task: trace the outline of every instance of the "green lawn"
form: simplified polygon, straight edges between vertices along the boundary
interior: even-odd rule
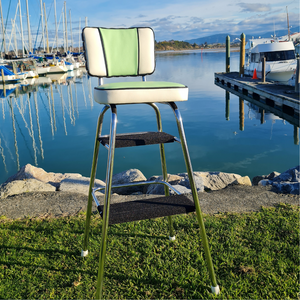
[[[222,293],[217,297],[210,294],[210,283],[202,249],[198,225],[194,214],[173,217],[177,240],[173,242],[168,241],[167,220],[163,218],[110,226],[105,271],[105,286],[102,295],[108,299],[143,299],[147,298],[184,299],[297,299],[299,290],[299,208],[282,204],[275,208],[264,208],[258,213],[205,215],[205,222],[218,282]],[[0,299],[90,299],[94,297],[100,244],[101,220],[97,215],[92,217],[89,254],[86,258],[81,258],[80,254],[84,230],[85,214],[74,217],[12,220],[0,218]]]

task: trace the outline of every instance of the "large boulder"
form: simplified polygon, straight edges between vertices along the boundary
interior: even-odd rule
[[[131,170],[124,171],[120,173],[113,175],[112,180],[112,185],[118,185],[136,182],[146,181],[147,180],[143,173],[140,170],[136,169],[129,169]],[[138,192],[142,192],[144,188],[144,186],[139,186],[126,187],[116,188],[111,191],[115,193],[122,195],[127,195]]]
[[[64,174],[60,173],[46,172],[44,169],[33,166],[30,164],[25,164],[27,165],[21,167],[19,171],[15,174],[7,179],[5,183],[8,183],[17,180],[32,179],[32,178],[40,181],[45,183],[49,183],[50,184],[58,189],[59,189],[60,183],[63,180],[72,176],[72,178],[76,177],[79,178],[83,176],[81,174],[77,174],[65,173]]]
[[[299,195],[300,175],[300,166],[296,166],[298,167],[291,168],[277,176],[276,176],[271,179],[264,179],[260,181],[259,181],[258,185],[264,186],[271,185],[276,192],[282,193],[295,194]]]
[[[230,173],[216,172],[194,172],[194,178],[197,191],[200,192],[222,189],[235,182],[235,184],[244,184],[251,185],[250,179],[244,178],[237,174]],[[181,186],[186,189],[179,189],[185,193],[191,193],[191,189],[188,174],[186,173],[180,173],[176,175],[168,175],[168,182],[173,186]],[[164,194],[164,186],[160,185],[149,185],[143,193],[150,194]],[[154,176],[150,178],[149,177],[148,181],[153,180],[162,180],[162,176]],[[243,180],[239,179],[243,178]]]
[[[90,179],[89,177],[79,177],[79,179],[76,175],[72,176],[71,173],[68,178],[63,179],[60,183],[59,191],[66,192],[70,192],[79,193],[83,194],[88,195]],[[105,187],[105,183],[101,180],[97,179],[95,179],[94,186],[92,186],[96,188]],[[104,193],[104,189],[99,192],[100,193]],[[97,191],[96,194],[98,193]]]
[[[39,191],[39,192],[52,191],[52,192],[56,191],[56,187],[50,184],[31,178],[30,179],[24,180],[16,180],[6,183],[2,184],[0,187],[0,199],[6,198],[7,197],[13,195],[30,192],[34,192]]]

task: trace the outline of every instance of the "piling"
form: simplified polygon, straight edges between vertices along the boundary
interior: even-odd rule
[[[230,71],[230,38],[229,34],[226,38],[226,73],[229,73]]]
[[[245,35],[243,32],[240,37],[241,42],[240,43],[240,65],[239,74],[242,78],[244,74],[245,57]]]
[[[5,81],[4,72],[2,68],[1,71],[2,80],[3,86],[5,83]]]
[[[262,64],[262,82],[265,83],[266,79],[266,73],[265,71],[266,67],[265,69],[266,63],[266,58],[264,55],[261,60]]]
[[[299,93],[300,87],[300,72],[299,68],[300,64],[300,59],[298,54],[297,59],[297,64],[295,80],[295,92],[298,93]]]

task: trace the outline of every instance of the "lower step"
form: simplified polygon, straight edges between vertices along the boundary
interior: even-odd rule
[[[111,204],[109,211],[109,225],[114,224],[123,223],[141,220],[174,215],[190,213],[195,211],[194,202],[190,200],[187,196],[183,195],[174,195],[166,197],[165,196],[140,200]],[[103,214],[102,212],[103,208],[101,204],[98,208],[101,218]]]

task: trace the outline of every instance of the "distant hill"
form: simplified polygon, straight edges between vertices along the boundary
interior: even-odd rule
[[[230,41],[233,42],[236,38],[240,38],[240,34],[238,35],[233,35],[227,34],[223,34],[217,34],[205,37],[194,39],[188,40],[184,40],[187,42],[191,44],[195,43],[199,45],[206,43],[209,44],[216,44],[218,43],[225,44],[227,35],[231,36],[230,37]],[[246,37],[246,41],[247,40],[253,37],[256,38],[260,37],[263,38],[267,38],[272,36],[270,35],[274,35],[274,32],[269,32],[258,35],[259,34],[249,34],[245,33]],[[279,30],[277,31],[276,32],[276,36],[280,37],[281,36],[287,35],[287,30]]]

